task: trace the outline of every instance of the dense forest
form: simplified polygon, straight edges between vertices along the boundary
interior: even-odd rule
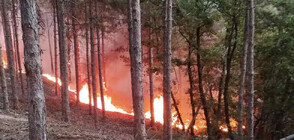
[[[294,9],[294,0],[288,0],[117,0],[0,0],[1,15],[0,44],[0,82],[1,86],[0,111],[0,139],[28,139],[32,140],[63,139],[139,140],[156,139],[170,140],[174,139],[213,140],[274,140],[278,139],[285,140],[294,139]]]

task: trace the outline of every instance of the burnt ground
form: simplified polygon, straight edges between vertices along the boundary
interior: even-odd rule
[[[134,138],[132,138],[133,124],[133,116],[112,112],[106,112],[106,118],[102,119],[100,111],[99,112],[98,128],[94,128],[94,123],[93,116],[89,114],[88,105],[84,104],[76,105],[72,97],[70,106],[71,108],[71,122],[67,123],[63,122],[61,116],[61,100],[60,95],[56,96],[54,94],[54,84],[51,82],[44,79],[44,89],[46,100],[47,122],[47,138],[51,140],[93,140],[91,139],[100,140],[130,140]],[[10,112],[5,112],[0,109],[0,139],[7,140],[25,140],[29,139],[28,132],[28,122],[27,117],[28,113],[27,104],[27,95],[20,95],[20,110],[10,110]],[[161,127],[158,123],[157,131],[147,128],[148,139],[161,139]],[[177,135],[174,139],[187,139],[182,135]],[[2,95],[1,93],[0,104],[0,108],[2,108]],[[21,93],[20,88],[17,88],[19,94]],[[7,82],[8,86],[9,88],[9,82]],[[70,94],[73,96],[73,93]]]

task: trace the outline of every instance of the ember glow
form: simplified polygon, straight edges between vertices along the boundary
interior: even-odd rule
[[[107,89],[105,85],[105,82],[103,82],[103,85],[105,93],[104,97],[105,107],[105,111],[116,112],[129,115],[134,115],[134,113],[132,112],[128,112],[123,109],[112,104],[112,99],[111,97],[107,95]],[[155,122],[162,124],[163,124],[163,109],[163,97],[161,96],[157,96],[154,100],[153,104],[155,108],[154,109],[154,116]],[[84,84],[79,92],[80,96],[79,97],[80,102],[85,104],[89,104],[89,88],[87,83],[85,84]],[[176,128],[182,129],[183,127],[180,123],[177,117],[177,113],[174,111],[172,114],[172,125]],[[197,120],[194,126],[193,127],[196,132],[200,130],[201,129],[205,129],[206,125],[205,120]],[[56,77],[49,74],[43,74],[44,77],[50,81],[51,81],[55,83],[56,81]],[[102,109],[102,107],[100,94],[98,91],[97,96],[97,107],[98,109]],[[233,128],[237,128],[237,121],[233,119],[230,119],[230,123],[232,127]],[[224,132],[228,132],[228,129],[226,125],[220,125],[219,129]],[[151,115],[150,111],[149,111],[145,113],[145,118],[150,119]],[[188,118],[184,123],[186,129],[188,128],[190,121]],[[57,78],[58,84],[60,87],[62,84],[60,78]],[[76,93],[77,92],[69,87],[69,91]],[[93,99],[91,101],[91,105],[94,106]],[[243,130],[247,127],[243,126]]]
[[[7,69],[8,65],[7,61],[8,63],[7,59],[7,56],[5,52],[7,50],[2,50],[2,60],[3,68]]]

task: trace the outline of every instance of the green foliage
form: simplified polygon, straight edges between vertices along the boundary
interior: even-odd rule
[[[294,90],[294,50],[294,17],[293,6],[294,2],[290,0],[281,1],[279,0],[274,0],[269,3],[259,3],[260,7],[258,13],[256,51],[256,60],[258,73],[259,73],[257,81],[263,86],[258,86],[257,91],[258,97],[262,99],[263,104],[260,104],[261,111],[260,122],[264,123],[260,126],[258,136],[262,137],[267,135],[274,139],[278,139],[294,132],[293,125],[294,115],[293,102],[294,98],[293,94]],[[265,130],[271,130],[269,132]]]

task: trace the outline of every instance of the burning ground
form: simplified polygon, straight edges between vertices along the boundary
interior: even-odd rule
[[[107,117],[103,120],[99,119],[98,123],[98,127],[99,128],[95,129],[93,123],[94,121],[92,115],[89,115],[88,105],[83,103],[79,105],[75,105],[75,93],[70,91],[71,107],[71,123],[69,124],[62,121],[61,114],[61,102],[60,95],[55,96],[54,83],[44,76],[44,91],[46,96],[47,126],[47,131],[48,139],[60,139],[64,140],[71,139],[78,139],[83,140],[87,139],[108,140],[128,140],[132,139],[133,123],[133,116],[127,114],[115,112],[107,111],[106,113]],[[7,112],[0,111],[0,139],[14,139],[12,140],[28,139],[27,100],[27,95],[22,96],[21,94],[20,99],[21,106],[20,110],[7,113]],[[148,138],[153,139],[161,139],[161,134],[150,129],[148,129]],[[177,139],[184,139],[184,135],[179,132]],[[160,123],[158,123],[156,129],[161,129]],[[100,109],[98,113],[99,118],[103,118],[99,115],[101,114]],[[2,103],[2,97],[0,100]],[[147,124],[149,123],[147,119]]]

